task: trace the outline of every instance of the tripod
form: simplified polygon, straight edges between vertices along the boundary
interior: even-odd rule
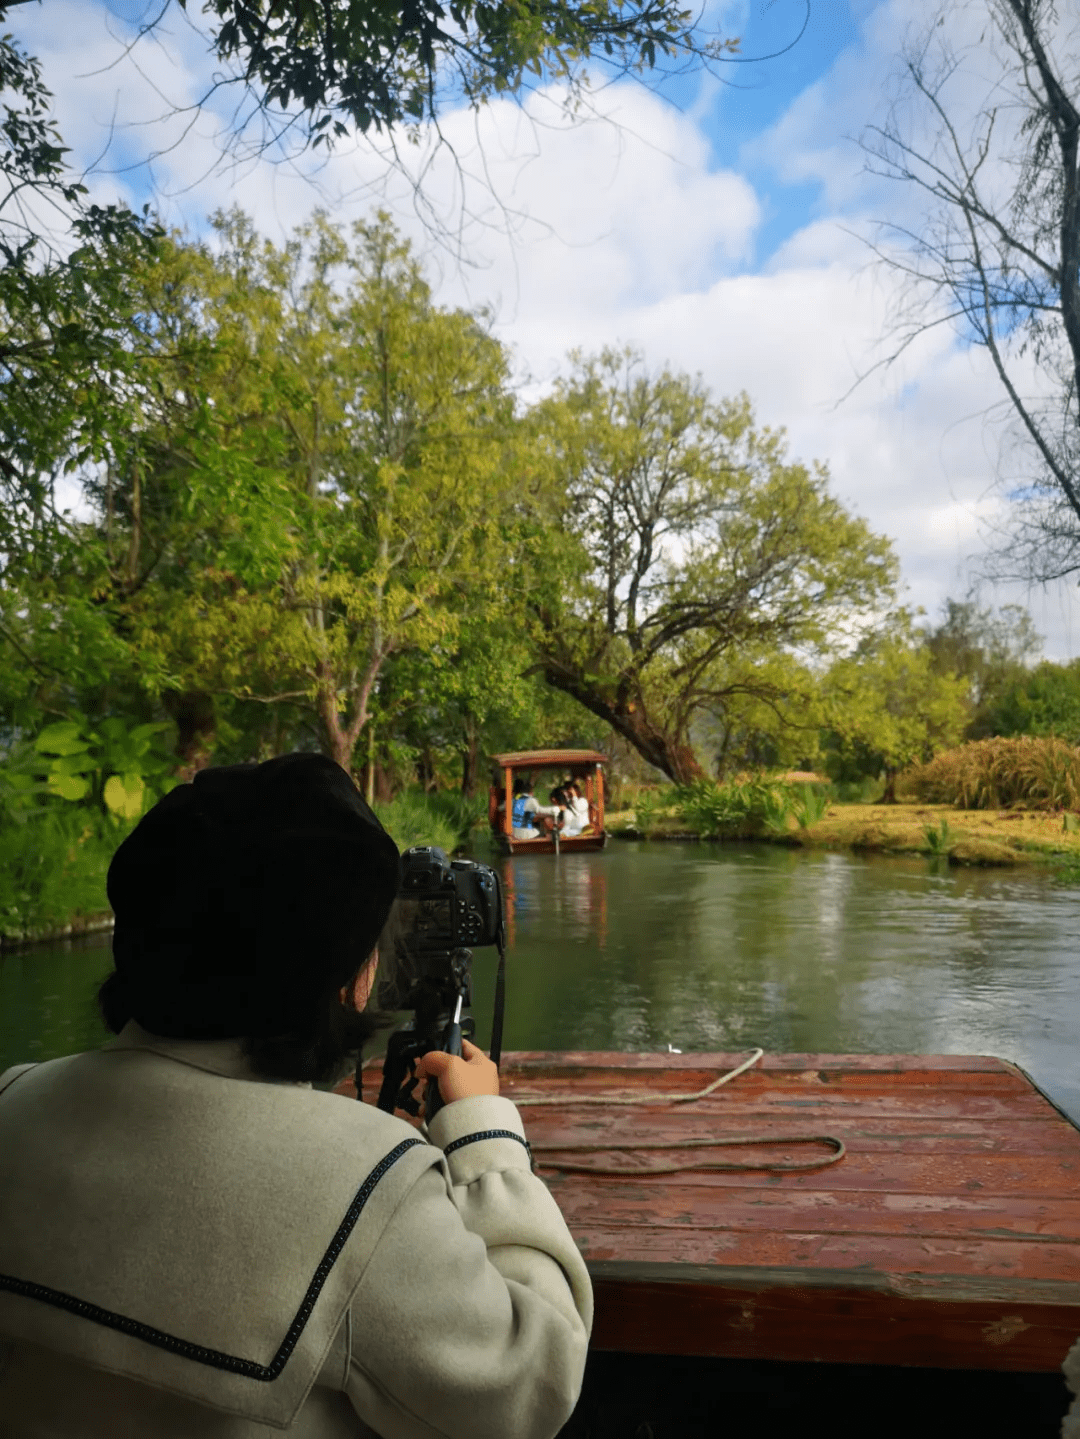
[[[420,958],[425,971],[406,998],[406,1005],[414,1010],[414,1016],[390,1036],[384,1061],[382,1081],[377,1106],[388,1113],[400,1108],[413,1115],[419,1114],[420,1106],[413,1094],[415,1065],[420,1056],[434,1049],[458,1055],[462,1053],[462,1037],[471,1039],[476,1030],[472,1016],[462,1019],[462,1008],[471,1004],[471,951],[466,949],[425,953]],[[425,1116],[429,1121],[443,1104],[437,1082],[430,1080],[425,1095]]]

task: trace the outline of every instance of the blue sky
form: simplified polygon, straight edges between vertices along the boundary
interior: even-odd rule
[[[497,332],[512,349],[526,394],[540,391],[565,366],[567,350],[627,342],[640,348],[647,363],[699,373],[718,395],[747,390],[761,421],[787,429],[793,455],[827,463],[837,495],[897,544],[910,603],[935,615],[947,595],[1027,603],[1055,658],[1080,652],[1080,616],[1073,586],[1043,592],[985,582],[985,551],[1004,515],[997,430],[984,416],[1000,392],[984,356],[944,330],[922,340],[894,370],[876,373],[847,396],[856,378],[880,358],[889,306],[898,298],[895,277],[868,265],[875,218],[919,219],[913,197],[865,176],[856,137],[881,119],[906,36],[931,20],[938,0],[812,0],[803,38],[776,60],[721,66],[721,77],[681,77],[649,88],[628,80],[597,90],[591,122],[569,125],[553,92],[493,104],[480,116],[449,112],[443,126],[456,152],[409,151],[411,160],[429,157],[424,196],[463,242],[456,258],[421,221],[408,184],[367,145],[344,145],[317,175],[308,164],[220,163],[221,118],[208,110],[185,129],[168,112],[202,94],[209,78],[204,41],[172,6],[165,36],[123,57],[122,41],[145,9],[139,0],[53,0],[13,11],[8,21],[43,59],[64,136],[102,198],[154,199],[168,222],[199,234],[213,209],[239,203],[276,242],[320,204],[344,223],[385,205],[424,257],[440,300],[491,307]],[[806,19],[805,0],[735,0],[718,6],[723,34],[739,34],[746,59],[787,47]],[[949,23],[958,39],[981,21],[982,0],[950,0]],[[117,171],[154,150],[163,152],[152,170]]]

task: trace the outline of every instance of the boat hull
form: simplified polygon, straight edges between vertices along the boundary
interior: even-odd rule
[[[589,835],[560,839],[557,851],[554,840],[548,838],[529,840],[517,840],[500,833],[496,837],[503,851],[510,854],[522,854],[529,853],[542,854],[567,853],[602,850],[606,846],[607,834]]]

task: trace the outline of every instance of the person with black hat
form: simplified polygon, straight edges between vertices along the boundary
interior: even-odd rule
[[[343,770],[322,756],[290,755],[261,765],[206,769],[159,801],[118,849],[109,872],[114,968],[98,995],[113,1040],[97,1051],[11,1070],[0,1077],[0,1433],[20,1438],[254,1439],[276,1429],[303,1439],[434,1439],[550,1439],[568,1418],[580,1389],[592,1313],[587,1270],[549,1191],[533,1174],[521,1121],[482,1051],[423,1057],[421,1073],[437,1079],[444,1104],[423,1135],[399,1118],[310,1085],[335,1079],[375,1025],[361,1010],[372,983],[375,946],[398,889],[398,851]]]

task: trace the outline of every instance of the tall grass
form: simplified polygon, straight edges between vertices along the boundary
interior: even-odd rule
[[[965,809],[989,809],[1019,806],[1057,810],[1080,808],[1080,749],[1054,737],[1023,736],[1008,738],[1000,737],[970,742],[906,772],[904,789],[923,802],[948,804]]]
[[[115,849],[133,825],[117,821],[77,805],[61,804],[43,807],[19,823],[7,818],[0,826],[0,935],[12,942],[36,937],[109,911],[105,885],[108,866]]]
[[[759,778],[721,783],[705,779],[678,788],[676,795],[679,816],[688,828],[703,838],[749,836],[765,833],[781,834],[786,832],[792,811],[791,787]]]
[[[808,783],[802,783],[797,790],[792,792],[791,801],[791,811],[800,830],[804,830],[817,823],[826,815],[830,805],[830,799],[828,794]]]
[[[450,854],[467,844],[474,831],[487,824],[487,797],[482,795],[469,798],[459,794],[440,792],[426,793],[417,790],[403,792],[388,803],[376,804],[373,809],[401,850],[417,845],[435,845]]]

